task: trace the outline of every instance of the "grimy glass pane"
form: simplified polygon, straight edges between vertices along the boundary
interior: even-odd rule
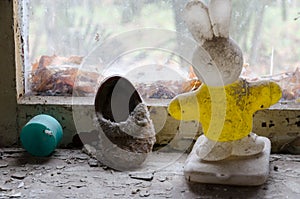
[[[24,0],[25,12],[24,16],[28,35],[24,41],[27,45],[24,56],[28,58],[25,66],[26,92],[31,95],[71,95],[74,84],[72,83],[84,58],[97,46],[107,39],[117,36],[125,32],[142,28],[157,28],[175,31],[181,35],[193,39],[182,19],[182,10],[187,2],[182,0],[50,0]],[[230,33],[232,38],[237,41],[244,53],[245,68],[242,75],[248,79],[254,81],[261,78],[273,79],[279,82],[284,91],[284,100],[297,100],[300,94],[299,87],[299,73],[298,69],[300,62],[300,25],[299,12],[300,2],[296,0],[233,0],[233,8]],[[188,82],[189,90],[195,86],[193,70],[177,56],[165,52],[161,54],[141,52],[134,52],[130,56],[122,57],[127,65],[133,62],[143,62],[150,59],[157,59],[156,62],[164,66],[170,63],[182,68],[182,73],[185,78],[175,80],[178,84]],[[82,76],[86,81],[85,94],[94,91],[88,90],[89,85],[100,80],[92,79],[102,72],[93,70],[85,69],[86,74]],[[160,81],[158,87],[173,79],[161,77],[161,81],[156,78],[155,83]],[[168,90],[174,94],[188,90]],[[126,71],[126,67],[122,66],[117,71]]]

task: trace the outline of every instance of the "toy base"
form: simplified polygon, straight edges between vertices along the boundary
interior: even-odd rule
[[[263,184],[267,179],[269,172],[269,160],[271,145],[270,140],[267,138],[258,136],[257,138],[265,142],[265,146],[262,152],[259,154],[247,157],[231,157],[227,159],[219,161],[203,161],[197,156],[196,151],[200,143],[202,135],[198,139],[191,153],[186,160],[184,170],[184,174],[187,180],[191,182],[206,183],[221,184],[234,185],[251,186],[255,186]]]

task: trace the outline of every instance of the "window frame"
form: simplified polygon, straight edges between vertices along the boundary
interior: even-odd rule
[[[33,117],[38,114],[45,113],[55,116],[62,125],[64,130],[64,137],[60,147],[64,147],[72,142],[73,136],[77,133],[73,118],[72,110],[72,106],[81,106],[86,107],[87,110],[93,110],[93,103],[90,98],[80,98],[74,101],[72,97],[52,96],[25,96],[24,69],[24,47],[23,42],[25,38],[21,35],[21,17],[19,13],[22,8],[22,1],[16,0],[12,1],[6,0],[2,2],[9,3],[9,6],[4,8],[14,19],[10,27],[14,27],[9,39],[15,42],[14,45],[14,61],[8,63],[10,70],[15,70],[15,77],[10,82],[6,82],[4,85],[0,85],[2,89],[11,84],[16,86],[15,90],[13,103],[10,108],[16,109],[14,122],[16,127],[4,133],[6,135],[1,135],[3,131],[0,134],[5,140],[9,140],[6,145],[0,142],[0,144],[7,146],[17,142],[19,145],[18,138],[19,132],[26,123]],[[298,140],[300,140],[300,127],[296,125],[300,122],[300,106],[297,104],[289,104],[281,105],[277,104],[269,109],[257,112],[254,116],[253,128],[257,134],[269,137],[272,141],[273,152],[278,152],[283,150],[285,146],[296,141],[298,145],[297,151],[300,153],[300,145]],[[275,127],[266,129],[263,124],[264,123],[269,124],[274,122],[274,118],[277,118]],[[294,126],[283,122],[287,120],[295,122]],[[5,117],[4,113],[0,113],[1,118]],[[9,133],[13,136],[6,137]],[[188,137],[188,139],[195,139],[192,137]],[[10,128],[6,124],[5,128]],[[8,97],[13,98],[10,94]],[[279,133],[275,131],[280,131]]]

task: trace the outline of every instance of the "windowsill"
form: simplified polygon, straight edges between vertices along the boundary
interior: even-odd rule
[[[276,104],[269,108],[271,110],[300,110],[300,103],[298,102],[299,103],[293,102],[280,102]]]
[[[25,96],[27,97],[22,97],[18,99],[18,104],[25,105],[53,105],[64,106],[83,105],[90,105],[88,106],[94,105],[94,97],[73,97],[53,96]],[[147,106],[159,106],[159,107],[168,105],[170,101],[169,99],[148,99],[144,101]]]
[[[94,103],[94,97],[74,97],[52,96],[25,96],[27,97],[22,97],[18,100],[18,104],[29,105],[60,105],[64,106],[81,105],[93,105]],[[300,103],[292,102],[280,102],[270,107],[269,110],[300,110]],[[168,105],[170,101],[169,99],[146,99],[145,102],[148,106],[159,106],[159,107]]]
[[[55,116],[61,124],[64,130],[64,137],[61,146],[63,147],[72,142],[73,137],[77,133],[88,131],[89,127],[81,129],[77,129],[75,125],[79,122],[83,122],[83,126],[93,121],[94,107],[94,97],[73,97],[51,96],[27,96],[19,99],[18,102],[18,125],[20,128],[26,124],[31,118],[38,114],[44,113]],[[296,154],[300,154],[300,148],[297,139],[299,140],[300,104],[291,102],[287,103],[278,103],[268,109],[259,111],[253,115],[253,130],[256,134],[270,138],[272,143],[272,152],[288,152]],[[166,108],[170,100],[164,100],[150,99],[145,102],[150,111],[150,116],[152,119],[157,132],[157,143],[163,145],[167,144],[177,136],[174,147],[180,147],[180,143],[185,142],[185,140],[193,140],[202,133],[201,125],[199,126],[194,121],[180,123],[179,121],[175,120],[168,115]],[[83,121],[81,117],[76,114],[81,113],[86,119]],[[80,118],[80,121],[76,121]]]
[[[27,97],[22,97],[18,100],[18,104],[27,105],[59,105],[63,106],[82,105],[93,105],[94,103],[94,97],[73,97],[53,96],[25,96]]]

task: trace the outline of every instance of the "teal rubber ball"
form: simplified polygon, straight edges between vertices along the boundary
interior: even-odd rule
[[[61,140],[63,135],[63,131],[61,125],[56,119],[48,115],[42,114],[34,117],[23,127],[21,133],[20,138],[22,145],[28,152],[34,156],[49,156],[56,148]]]

